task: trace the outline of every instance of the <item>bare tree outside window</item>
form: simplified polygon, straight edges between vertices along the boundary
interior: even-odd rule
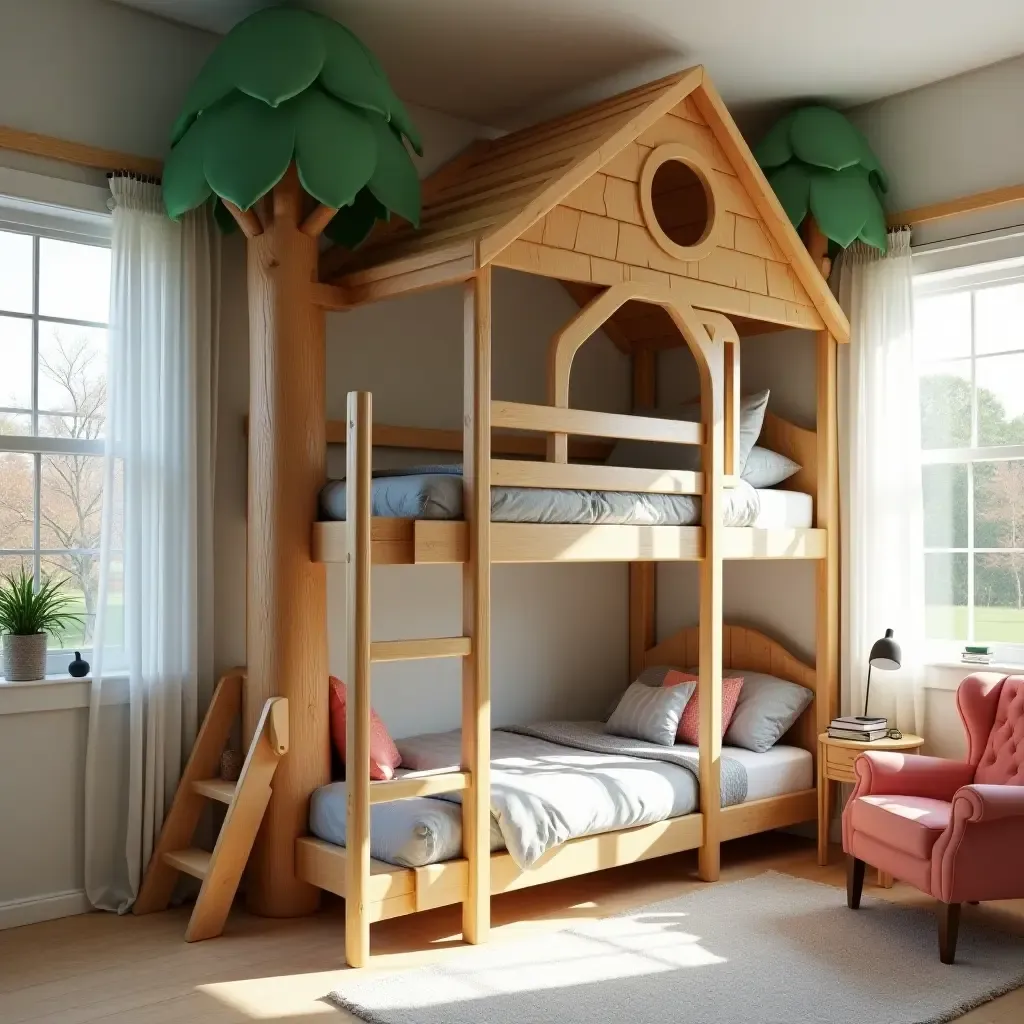
[[[99,566],[104,494],[104,440],[107,409],[107,358],[106,325],[109,282],[109,248],[37,234],[0,230],[0,313],[0,572],[15,571],[23,564],[38,582],[50,578],[64,579],[83,619],[82,629],[63,638],[68,648],[91,647],[100,591]],[[115,606],[107,641],[117,644],[124,626]],[[122,531],[118,515],[112,522],[112,550],[120,550]],[[117,578],[108,581],[111,590],[119,590]]]

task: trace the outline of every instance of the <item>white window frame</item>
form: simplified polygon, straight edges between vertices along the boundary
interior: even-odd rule
[[[969,355],[953,359],[942,359],[942,363],[962,362],[970,365],[972,405],[970,446],[944,449],[921,449],[921,466],[966,464],[968,497],[967,522],[967,545],[963,547],[926,547],[921,555],[932,553],[967,554],[968,640],[927,640],[929,659],[932,663],[958,663],[963,643],[988,643],[993,649],[995,664],[1024,665],[1024,644],[975,640],[974,555],[989,553],[1003,553],[1022,550],[1018,548],[978,548],[975,544],[973,465],[977,462],[1024,460],[1024,444],[985,446],[978,444],[978,408],[976,386],[976,366],[979,359],[1024,353],[1024,346],[1003,352],[977,355],[975,348],[975,318],[973,293],[987,287],[1024,282],[1024,256],[991,259],[987,262],[973,262],[988,252],[1002,256],[1008,251],[1024,252],[1024,236],[1000,234],[996,238],[979,239],[952,252],[946,247],[937,246],[922,259],[914,258],[920,268],[914,272],[914,299],[963,291],[972,292],[972,329]],[[916,351],[915,355],[920,365],[922,353]]]
[[[99,555],[99,549],[50,549],[41,547],[41,516],[40,501],[42,456],[47,454],[103,456],[105,449],[105,440],[65,439],[38,436],[39,326],[40,320],[72,326],[107,329],[109,324],[44,315],[39,312],[39,238],[49,238],[110,248],[111,230],[106,191],[96,187],[0,167],[0,230],[32,236],[32,267],[33,308],[31,313],[0,310],[2,316],[32,321],[32,435],[0,436],[0,451],[31,455],[34,459],[34,498],[33,547],[29,549],[7,548],[0,542],[0,554],[20,556],[31,560],[34,582],[40,585],[42,557],[73,553]],[[47,654],[47,675],[65,676],[74,649],[50,649]],[[115,669],[124,663],[123,651],[112,650],[106,662]],[[24,414],[25,410],[0,407],[0,412]],[[90,647],[82,655],[90,660],[93,652]]]

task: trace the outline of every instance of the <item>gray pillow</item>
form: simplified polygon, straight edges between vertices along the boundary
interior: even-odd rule
[[[670,687],[654,687],[638,680],[633,682],[623,695],[605,728],[607,733],[644,740],[661,745],[669,746],[675,743],[679,722],[687,703],[694,693],[697,684],[689,682]]]
[[[681,671],[671,666],[652,666],[641,670],[635,681],[650,687],[661,687],[668,672],[673,671]],[[621,697],[616,697],[607,708],[604,715],[604,720],[607,721],[615,711]]]
[[[750,452],[741,475],[743,480],[755,488],[768,488],[776,486],[792,476],[802,468],[799,464],[783,455],[755,445]]]
[[[629,440],[622,439],[617,442],[607,460],[607,465],[657,469],[700,470],[700,446]],[[742,471],[761,431],[770,391],[765,390],[754,394],[742,396],[740,407],[740,467]],[[690,422],[700,422],[700,402],[667,408],[651,410],[637,410],[637,414],[644,414]]]
[[[770,749],[793,725],[814,699],[814,692],[805,687],[767,674],[745,670],[723,669],[723,674],[742,675],[744,682],[732,720],[724,738],[724,743],[762,753]]]

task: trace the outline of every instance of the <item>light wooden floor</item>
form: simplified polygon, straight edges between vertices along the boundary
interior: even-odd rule
[[[354,1019],[324,1001],[342,967],[343,934],[339,903],[316,916],[294,921],[265,921],[236,911],[221,939],[189,945],[181,941],[188,911],[180,910],[139,918],[95,914],[0,932],[0,1023],[21,1022],[131,1024],[247,1024],[312,1024],[314,1017],[343,1024]],[[599,917],[676,895],[703,884],[693,879],[695,855],[684,854],[515,893],[493,900],[494,941],[508,941],[537,930],[563,926],[582,917]],[[445,955],[445,950],[458,943],[459,908],[445,909],[374,925],[372,943],[381,969],[394,969]],[[845,879],[838,854],[829,868],[818,868],[811,844],[788,836],[764,836],[723,846],[723,880],[733,880],[772,869],[841,886]],[[1024,1019],[1024,988],[961,1017],[963,1024],[1020,1024]],[[963,929],[980,915],[1024,933],[1024,901],[965,908]],[[866,893],[909,902],[929,902],[905,886],[886,892],[869,883]]]

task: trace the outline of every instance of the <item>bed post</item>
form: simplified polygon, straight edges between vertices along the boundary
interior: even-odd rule
[[[826,555],[816,566],[816,727],[819,734],[826,731],[831,720],[837,712],[839,684],[839,589],[840,585],[837,406],[837,342],[826,329],[817,335],[817,466],[816,527],[826,530]],[[830,821],[832,810],[829,800],[829,786],[819,786],[819,816]],[[828,856],[828,830],[819,830],[819,863],[826,863]]]
[[[347,632],[347,699],[345,776],[347,781],[346,828],[345,931],[346,962],[353,968],[363,967],[369,959],[369,923],[366,900],[370,876],[370,859],[371,603],[371,537],[372,399],[368,392],[353,392],[348,395],[347,473],[347,529],[346,596]]]
[[[656,622],[656,588],[657,562],[634,562],[629,564],[629,616],[628,649],[630,679],[636,679],[643,667],[645,653],[655,644]],[[633,409],[655,409],[657,405],[657,352],[650,348],[635,348],[631,356]]]
[[[701,520],[704,548],[700,562],[698,646],[699,664],[699,765],[700,809],[703,819],[703,841],[698,854],[698,873],[703,881],[717,881],[720,871],[721,817],[722,682],[723,638],[722,603],[724,535],[722,517],[724,500],[725,404],[725,348],[733,331],[723,330],[728,321],[706,323],[704,314],[695,312],[691,306],[675,301],[664,305],[696,358],[700,379],[701,419],[705,436],[702,451],[703,484]]]
[[[698,692],[700,720],[699,751],[700,808],[704,821],[704,841],[698,853],[698,873],[703,881],[716,881],[720,872],[721,752],[722,740],[723,580],[723,543],[722,516],[724,477],[724,342],[709,344],[701,374],[701,406],[705,440],[702,456],[704,479],[701,522],[704,534],[704,556],[700,563],[699,628],[699,681]]]
[[[295,840],[306,832],[309,793],[329,781],[325,565],[312,561],[310,546],[318,493],[325,477],[325,315],[313,302],[312,287],[317,272],[318,240],[300,231],[303,195],[294,163],[261,205],[262,232],[247,240],[247,267],[250,343],[247,602],[247,671],[243,704],[245,745],[253,734],[266,699],[275,696],[287,697],[291,711],[291,750],[276,770],[272,796],[250,859],[246,885],[247,908],[263,916],[286,917],[312,913],[319,904],[319,890],[295,877]]]
[[[482,943],[488,939],[490,924],[490,736],[491,724],[490,679],[491,657],[490,467],[491,357],[491,268],[481,267],[464,286],[464,514],[469,530],[469,552],[463,567],[463,635],[471,639],[471,652],[463,660],[462,699],[462,770],[470,773],[470,786],[463,798],[463,847],[469,863],[467,889],[463,906],[463,936],[468,943]]]
[[[816,334],[816,399],[817,479],[815,501],[815,527],[826,530],[826,555],[816,566],[816,728],[819,734],[826,731],[838,708],[839,686],[839,593],[840,583],[837,396],[837,342],[826,328]],[[808,217],[804,224],[807,248],[817,268],[826,278],[830,268],[827,256],[828,240],[812,217]],[[827,787],[818,787],[818,816],[830,820],[832,811]],[[828,863],[828,830],[819,830],[819,864]]]

